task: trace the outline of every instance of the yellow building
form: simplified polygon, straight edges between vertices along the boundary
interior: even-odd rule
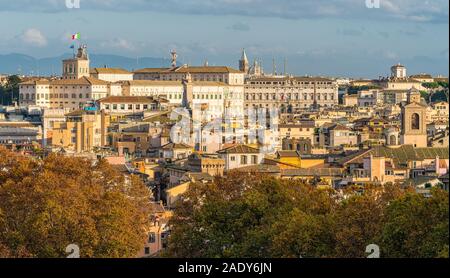
[[[274,165],[278,165],[282,169],[292,169],[299,168],[306,169],[316,167],[320,165],[325,165],[325,159],[321,157],[306,155],[302,156],[298,151],[278,151],[275,158],[266,157],[264,161],[265,164]]]
[[[107,145],[107,129],[110,123],[108,115],[94,111],[87,111],[79,110],[66,114],[66,122],[55,122],[52,128],[52,133],[53,137],[50,145],[55,148],[62,148],[68,151],[72,151],[77,153],[93,151],[95,147],[102,147]]]
[[[157,173],[161,172],[161,168],[158,163],[153,159],[143,158],[139,158],[134,160],[132,164],[137,171],[144,174],[148,176],[148,179],[153,180],[155,180]]]

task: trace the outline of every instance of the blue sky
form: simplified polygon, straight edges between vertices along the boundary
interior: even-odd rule
[[[283,71],[283,59],[287,59],[288,73],[360,77],[375,77],[387,75],[391,64],[399,62],[405,64],[411,74],[423,72],[448,75],[449,51],[449,27],[448,0],[380,0],[380,8],[367,9],[366,0],[126,0],[80,0],[80,9],[68,9],[64,0],[0,0],[0,54],[21,53],[40,58],[60,55],[69,51],[71,33],[80,32],[84,43],[88,44],[90,53],[115,54],[131,57],[168,57],[171,49],[176,49],[182,62],[195,65],[202,64],[207,59],[210,65],[227,65],[235,67],[242,48],[246,48],[250,60],[261,58],[266,72],[272,72],[272,58],[276,58],[278,71]]]

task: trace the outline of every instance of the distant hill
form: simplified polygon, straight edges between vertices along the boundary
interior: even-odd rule
[[[36,75],[47,76],[52,74],[61,75],[61,60],[72,57],[72,54],[66,54],[56,57],[37,59],[28,55],[13,53],[12,54],[0,55],[0,74],[9,74]],[[120,67],[131,71],[139,68],[154,67],[169,67],[171,63],[171,59],[162,58],[140,57],[138,59],[115,55],[91,54],[90,57],[91,63],[91,67],[104,67],[105,65],[109,67]]]

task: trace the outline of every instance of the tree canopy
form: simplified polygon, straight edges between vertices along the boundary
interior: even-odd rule
[[[81,257],[135,257],[145,242],[146,233],[145,228],[149,220],[149,191],[137,177],[126,178],[106,162],[102,160],[95,163],[89,160],[78,158],[69,158],[54,154],[42,160],[25,157],[0,149],[0,257],[66,257],[65,248],[71,244],[79,245]]]
[[[19,95],[19,84],[21,81],[20,77],[16,75],[10,75],[12,76],[8,76],[6,84],[3,86],[0,85],[0,98],[1,104],[6,105],[11,105],[14,101],[18,101]]]
[[[225,178],[217,178],[212,184],[194,183],[180,201],[170,222],[171,230],[167,251],[164,255],[168,257],[223,257],[227,258],[244,257],[268,258],[272,257],[295,258],[367,257],[366,248],[369,244],[379,244],[381,257],[448,257],[448,193],[436,188],[429,199],[418,194],[410,188],[402,188],[396,185],[388,184],[384,186],[369,186],[362,188],[351,188],[341,191],[330,189],[319,189],[310,185],[306,182],[295,180],[283,180],[256,175],[245,175],[234,173]]]

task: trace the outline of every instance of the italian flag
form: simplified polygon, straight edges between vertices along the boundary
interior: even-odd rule
[[[75,33],[77,34],[72,35],[72,40],[79,40],[80,38],[80,33]]]

